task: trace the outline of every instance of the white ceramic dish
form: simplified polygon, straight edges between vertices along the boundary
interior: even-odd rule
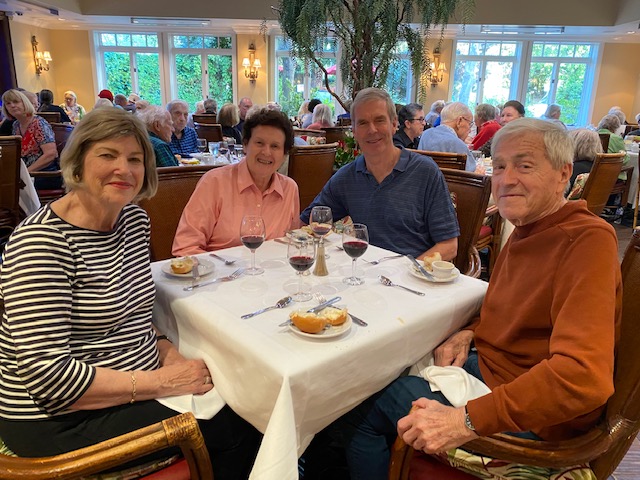
[[[420,272],[419,272],[415,266],[411,265],[409,269],[410,274],[419,279],[433,283],[445,283],[450,282],[454,280],[460,276],[460,271],[455,267],[452,274],[450,277],[443,278],[439,278],[435,277],[432,279],[425,276]]]
[[[161,270],[166,274],[173,277],[181,278],[185,278],[192,279],[193,277],[192,272],[181,274],[173,272],[170,265],[170,261],[168,261],[162,265]],[[199,259],[199,273],[201,277],[213,273],[214,269],[214,264],[207,260]]]
[[[351,329],[352,323],[352,319],[350,315],[348,315],[347,320],[342,325],[336,326],[331,326],[316,334],[307,333],[300,330],[294,325],[291,322],[288,326],[291,331],[297,335],[308,338],[317,339],[322,339],[333,338],[341,335],[347,332]]]

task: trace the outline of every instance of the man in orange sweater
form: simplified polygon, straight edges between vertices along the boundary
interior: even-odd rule
[[[552,123],[534,119],[520,119],[503,127],[494,137],[492,192],[502,216],[517,226],[498,258],[480,314],[469,326],[453,335],[434,351],[435,363],[440,366],[456,365],[484,381],[492,391],[460,408],[453,408],[439,392],[431,392],[428,383],[420,377],[402,377],[342,418],[351,479],[386,479],[388,464],[388,446],[398,432],[411,447],[430,453],[451,449],[477,437],[500,432],[513,432],[520,436],[550,440],[572,438],[594,425],[613,390],[614,349],[618,331],[622,287],[615,232],[611,226],[588,211],[584,201],[566,202],[563,193],[572,171],[573,145],[564,129]],[[407,416],[412,404],[420,407]],[[478,352],[470,351],[473,342]]]

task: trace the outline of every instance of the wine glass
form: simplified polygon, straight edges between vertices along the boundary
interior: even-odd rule
[[[305,271],[309,270],[315,261],[316,257],[316,244],[313,239],[303,240],[299,240],[294,238],[290,238],[288,246],[287,256],[290,264],[296,271],[298,276],[298,291],[292,298],[297,302],[302,302],[309,301],[312,297],[311,292],[303,292],[303,287],[302,276]]]
[[[203,138],[198,138],[197,141],[197,148],[200,153],[204,153],[207,149],[208,145],[207,144],[207,140]]]
[[[325,236],[331,232],[333,222],[332,211],[330,207],[326,206],[314,206],[312,209],[309,220],[312,231],[315,237],[319,239],[320,246],[323,246]],[[324,258],[329,258],[327,254]]]
[[[255,250],[264,242],[266,234],[265,225],[261,216],[257,215],[247,215],[243,217],[240,229],[240,238],[242,243],[251,250],[251,268],[245,270],[244,274],[253,275],[259,275],[264,273],[264,269],[255,266]]]
[[[216,159],[219,153],[220,143],[221,142],[209,142],[208,145],[209,151],[212,156],[213,156],[214,160]]]
[[[344,277],[343,282],[350,285],[360,285],[364,283],[364,280],[356,276],[356,262],[357,258],[363,255],[367,249],[369,241],[367,225],[355,223],[345,226],[343,232],[342,245],[344,250],[352,259],[352,273],[351,277]]]

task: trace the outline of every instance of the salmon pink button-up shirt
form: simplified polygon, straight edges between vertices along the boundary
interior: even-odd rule
[[[212,170],[204,175],[197,185],[181,216],[172,247],[172,253],[177,256],[196,254],[240,245],[240,227],[243,215],[262,215],[266,228],[266,238],[271,239],[284,236],[286,231],[299,225],[299,199],[297,183],[290,178],[275,172],[269,187],[265,192],[261,192],[252,179],[245,161],[236,164]]]

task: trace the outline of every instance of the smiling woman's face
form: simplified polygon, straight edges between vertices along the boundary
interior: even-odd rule
[[[250,140],[244,146],[246,157],[247,166],[256,184],[261,180],[270,178],[284,162],[285,158],[284,146],[285,144],[285,133],[280,129],[276,127],[267,125],[258,125],[252,129]]]

